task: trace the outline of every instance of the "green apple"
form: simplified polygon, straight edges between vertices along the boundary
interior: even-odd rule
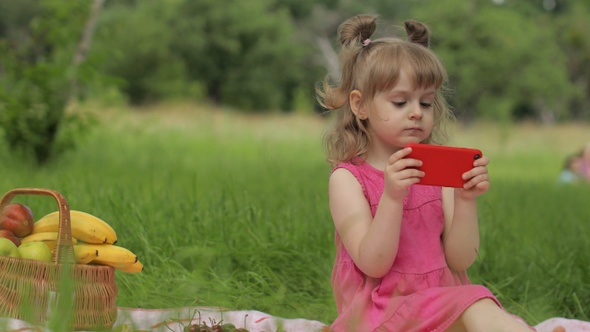
[[[20,252],[18,248],[15,243],[7,238],[1,237],[0,238],[0,256],[20,257]]]
[[[18,248],[21,258],[33,259],[41,261],[45,261],[50,262],[52,261],[52,252],[50,248],[46,244],[42,242],[37,241],[35,242],[29,242],[21,244]]]

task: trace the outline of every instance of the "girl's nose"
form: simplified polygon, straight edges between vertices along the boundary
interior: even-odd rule
[[[409,115],[410,119],[421,119],[423,114],[422,115],[422,110],[419,104],[413,104],[411,108],[410,113]]]

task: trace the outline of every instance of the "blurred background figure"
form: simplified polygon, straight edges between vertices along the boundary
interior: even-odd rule
[[[590,182],[590,143],[587,143],[586,146],[576,153],[567,157],[564,163],[563,168],[559,176],[559,182],[562,183],[587,182]]]
[[[580,169],[581,175],[585,181],[590,181],[590,142],[588,142],[584,148],[581,153],[579,165]]]
[[[581,171],[582,161],[581,157],[579,153],[575,154],[567,157],[564,163],[563,168],[559,176],[559,183],[571,183],[578,182],[582,179],[582,175]]]

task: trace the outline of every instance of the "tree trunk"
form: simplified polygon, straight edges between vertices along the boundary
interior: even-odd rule
[[[72,64],[74,67],[74,72],[77,72],[77,69],[84,61],[88,52],[97,23],[100,12],[104,4],[105,0],[94,0],[92,6],[90,14],[87,20],[75,53],[72,60]],[[76,96],[78,88],[77,74],[74,74],[72,80],[71,85],[70,98],[67,99],[70,100]]]
[[[100,12],[104,4],[105,0],[94,0],[91,11],[90,15],[87,21],[80,41],[73,59],[72,63],[76,66],[80,65],[85,59],[89,48],[91,43],[92,37],[94,33]]]

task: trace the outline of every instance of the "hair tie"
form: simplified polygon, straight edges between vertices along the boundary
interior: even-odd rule
[[[362,42],[363,47],[364,46],[366,46],[370,44],[371,43],[371,39],[368,38],[366,39]]]

